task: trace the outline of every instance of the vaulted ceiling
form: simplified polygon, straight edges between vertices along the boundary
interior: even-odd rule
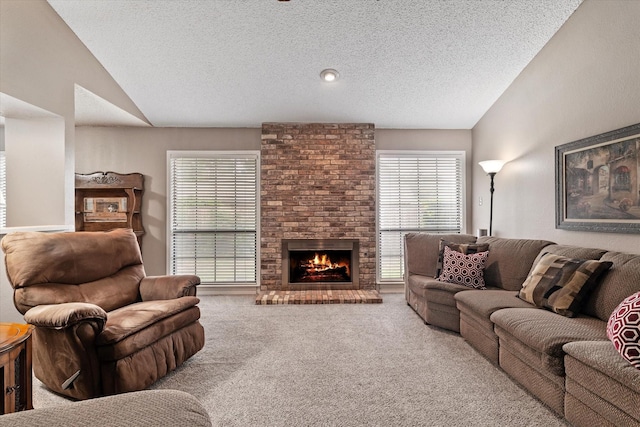
[[[257,127],[264,122],[370,122],[381,128],[471,129],[576,9],[582,0],[163,0],[47,0],[56,11],[107,70],[154,126],[203,127]],[[337,81],[328,84],[318,76],[324,68],[334,68],[341,73]]]

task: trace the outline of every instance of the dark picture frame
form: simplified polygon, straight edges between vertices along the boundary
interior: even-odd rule
[[[556,173],[556,228],[577,231],[620,233],[640,233],[640,123],[579,140],[555,147]]]

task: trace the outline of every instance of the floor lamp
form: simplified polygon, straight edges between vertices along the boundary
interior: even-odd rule
[[[479,162],[479,164],[483,169],[490,177],[490,217],[489,232],[489,236],[492,236],[492,228],[493,206],[494,180],[495,175],[501,170],[505,163],[504,161],[498,160],[488,160]]]

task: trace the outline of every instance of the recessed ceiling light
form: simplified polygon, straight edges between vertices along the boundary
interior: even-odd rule
[[[321,71],[320,75],[323,80],[327,82],[332,82],[338,79],[339,75],[338,71],[334,69],[323,69],[325,70]]]

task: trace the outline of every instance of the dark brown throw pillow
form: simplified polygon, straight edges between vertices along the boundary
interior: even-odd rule
[[[611,267],[612,263],[592,260],[573,259],[558,255],[546,253],[540,259],[525,281],[518,295],[522,299],[540,308],[544,308],[567,317],[575,317],[580,311],[589,294],[597,285],[601,276]]]

